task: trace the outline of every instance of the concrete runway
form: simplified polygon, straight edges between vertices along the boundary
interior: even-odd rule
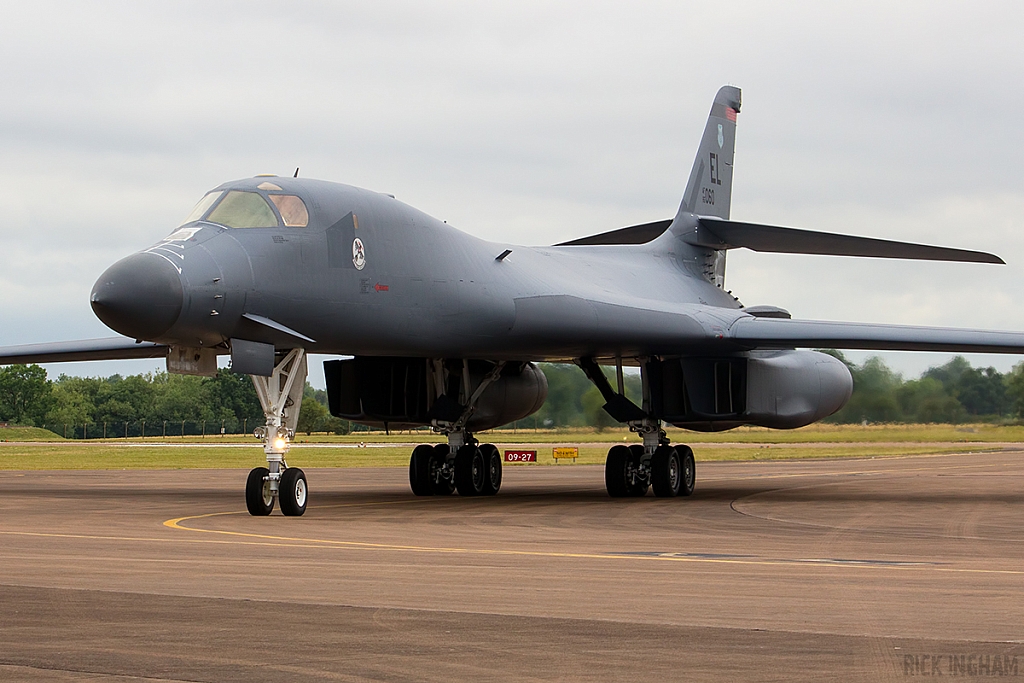
[[[495,498],[413,498],[401,469],[310,469],[311,507],[303,518],[250,518],[241,499],[245,472],[220,470],[8,472],[0,504],[0,680],[38,681],[695,680],[897,681],[934,674],[974,677],[1024,676],[1024,453],[1010,450],[981,454],[800,462],[700,463],[696,495],[689,499],[609,499],[604,493],[602,467],[506,467],[502,492]]]

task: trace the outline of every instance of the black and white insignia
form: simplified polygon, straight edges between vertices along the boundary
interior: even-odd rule
[[[366,263],[365,249],[363,243],[359,238],[355,238],[352,245],[352,261],[357,270],[361,270],[365,267]]]

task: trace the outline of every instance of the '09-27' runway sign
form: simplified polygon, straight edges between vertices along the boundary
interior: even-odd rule
[[[537,450],[504,450],[504,458],[505,462],[537,462]]]

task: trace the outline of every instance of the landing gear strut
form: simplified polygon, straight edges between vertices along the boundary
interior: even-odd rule
[[[279,501],[282,513],[287,516],[299,516],[305,513],[308,495],[306,477],[301,469],[288,467],[285,458],[295,432],[307,370],[306,359],[303,348],[290,350],[277,364],[269,377],[253,375],[252,379],[267,423],[254,431],[254,436],[262,441],[268,466],[254,468],[249,474],[246,485],[246,502],[249,513],[255,516],[269,515],[273,510],[275,498]]]
[[[613,390],[603,372],[592,358],[584,358],[577,362],[606,399],[604,408],[612,417],[627,424],[631,431],[642,437],[643,444],[612,446],[606,459],[605,476],[606,489],[611,497],[644,496],[651,487],[657,497],[689,496],[693,493],[695,484],[695,464],[692,450],[686,445],[671,445],[659,419],[654,414],[648,364],[645,359],[640,359],[643,394],[643,407],[638,407],[625,397],[621,358],[616,359],[618,392]]]
[[[465,427],[485,389],[500,377],[505,362],[500,362],[481,380],[476,389],[471,391],[468,361],[463,361],[462,376],[461,401],[455,403],[458,411],[454,420],[434,419],[432,428],[447,437],[447,444],[417,446],[411,456],[409,472],[411,489],[416,496],[449,495],[456,490],[462,496],[495,495],[500,489],[502,477],[502,461],[497,447],[492,444],[480,444]],[[447,372],[442,361],[436,359],[433,363],[433,380],[438,401],[446,400],[444,389],[447,385]]]

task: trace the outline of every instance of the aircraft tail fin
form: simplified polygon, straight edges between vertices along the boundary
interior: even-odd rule
[[[700,144],[678,212],[729,219],[730,214],[736,123],[741,106],[741,89],[731,86],[723,86],[716,95]]]

